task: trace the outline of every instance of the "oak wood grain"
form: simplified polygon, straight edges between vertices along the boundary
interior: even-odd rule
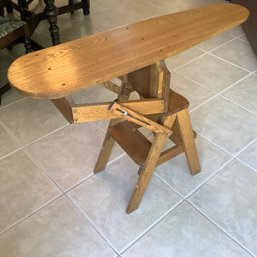
[[[105,103],[90,104],[78,106],[73,106],[72,109],[73,116],[75,123],[86,122],[101,120],[107,120],[119,118],[121,117],[121,115],[117,115],[114,113],[110,111],[110,108],[113,103],[114,102],[109,102]],[[122,106],[123,105],[133,111],[139,112],[140,113],[144,115],[160,113],[164,112],[164,101],[160,99],[147,99],[145,100],[138,100],[122,102]]]
[[[21,92],[26,95],[41,98],[60,98],[75,92],[92,86],[97,83],[103,82],[139,69],[157,62],[181,52],[203,41],[219,34],[244,22],[248,18],[248,13],[247,9],[238,5],[219,3],[185,11],[148,19],[83,38],[72,41],[29,54],[22,57],[13,62],[8,72],[8,77],[11,84]]]

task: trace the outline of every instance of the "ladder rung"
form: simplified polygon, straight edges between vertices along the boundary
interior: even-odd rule
[[[118,143],[129,156],[139,165],[143,164],[145,161],[151,146],[151,142],[141,133],[137,130],[135,125],[133,123],[126,121],[117,124],[111,127],[109,127],[109,131],[114,140]]]

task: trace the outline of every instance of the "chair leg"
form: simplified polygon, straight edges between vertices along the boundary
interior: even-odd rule
[[[82,2],[83,14],[85,15],[89,15],[90,13],[90,0],[81,0]]]
[[[73,5],[74,4],[73,0],[69,0],[68,3],[69,5]],[[69,12],[72,14],[74,14],[74,11]]]
[[[158,161],[164,145],[168,138],[168,135],[163,133],[158,133],[155,137],[152,144],[151,148],[149,152],[146,160],[143,167],[141,168],[140,169],[140,175],[136,185],[130,201],[127,208],[126,213],[130,213],[137,209],[146,190],[151,178]],[[171,128],[175,120],[176,116],[177,115],[170,115],[165,118],[164,119],[164,123],[163,123],[166,127]]]
[[[11,89],[11,86],[8,84],[10,83],[7,84],[0,88],[0,106],[1,104],[1,96],[9,90]]]
[[[95,174],[100,172],[104,170],[106,166],[108,161],[114,144],[114,140],[111,136],[108,130],[110,126],[112,126],[120,120],[118,119],[114,119],[110,121],[102,146],[101,150],[99,155],[95,166],[94,171]],[[130,91],[127,90],[128,85],[126,84],[128,83],[123,83],[121,86],[120,91],[118,97],[119,100],[124,101],[128,99],[130,94]]]
[[[31,46],[30,39],[26,38],[25,39],[25,44],[24,44],[26,51],[26,53],[28,53],[32,52],[32,47]]]
[[[13,9],[10,3],[9,4],[7,0],[6,9],[8,13],[13,13]]]
[[[177,118],[179,129],[181,134],[181,138],[183,142],[185,152],[190,170],[193,176],[201,171],[201,169],[196,147],[192,128],[188,109],[185,109],[181,111],[177,113]]]
[[[103,144],[95,166],[94,171],[95,174],[100,172],[104,170],[106,166],[108,161],[114,144],[114,140],[111,136],[107,128],[107,130]],[[114,124],[115,120],[111,120],[109,124],[108,128]]]

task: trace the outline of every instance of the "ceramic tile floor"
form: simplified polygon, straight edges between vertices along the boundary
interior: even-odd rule
[[[257,106],[257,61],[241,28],[238,27],[224,34],[190,49],[181,54],[165,61],[173,74],[171,87],[187,97],[191,104],[190,109],[193,125],[198,134],[197,143],[203,172],[193,177],[189,174],[185,156],[181,155],[157,168],[152,180],[139,209],[130,215],[125,214],[125,209],[137,178],[137,166],[116,146],[105,172],[94,176],[92,170],[104,136],[106,122],[89,123],[80,125],[69,125],[49,101],[35,100],[22,96],[13,90],[4,95],[0,111],[0,257],[69,257],[73,256],[80,257],[160,257],[244,257],[257,256]],[[59,24],[62,40],[66,41],[151,16],[182,10],[214,2],[216,0],[104,0],[91,0],[91,15],[86,17],[79,10],[73,15],[67,14],[59,17]],[[84,101],[115,99],[114,95],[96,86],[88,91],[83,91],[73,96],[76,102],[80,103]],[[0,50],[0,81],[2,85],[6,80],[6,71],[11,62],[23,52],[23,46],[17,46],[11,52]],[[33,37],[45,46],[51,45],[47,22],[42,22]],[[40,8],[40,4],[35,3],[34,8]]]

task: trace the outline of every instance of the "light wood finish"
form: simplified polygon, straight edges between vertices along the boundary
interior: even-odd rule
[[[163,133],[168,135],[168,137],[172,133],[169,129],[164,126],[157,123],[145,117],[140,113],[130,110],[132,109],[127,108],[124,106],[115,102],[110,109],[110,111],[119,117],[127,120],[139,125],[156,133]]]
[[[94,172],[98,173],[105,168],[111,153],[115,139],[134,161],[140,165],[139,178],[133,192],[127,208],[127,214],[137,209],[150,181],[155,167],[181,153],[185,152],[190,169],[193,175],[200,171],[200,165],[195,143],[188,110],[189,103],[185,98],[170,89],[170,74],[163,60],[214,36],[219,34],[241,23],[247,19],[248,11],[244,8],[237,5],[221,4],[215,4],[196,9],[149,19],[80,39],[30,54],[17,60],[11,65],[8,75],[11,82],[20,92],[35,97],[58,99],[53,101],[66,118],[71,119],[72,115],[74,122],[83,122],[107,119],[111,120],[96,164]],[[62,97],[92,86],[97,83],[119,94],[118,100],[113,103],[102,103],[87,105],[71,105]],[[138,124],[153,131],[154,139],[151,143],[138,131]],[[142,99],[134,101],[128,101],[129,95],[134,89]],[[163,151],[164,144],[170,139],[176,144],[170,149]],[[122,83],[121,88],[109,80],[121,76]]]
[[[135,162],[139,165],[143,164],[145,161],[151,147],[151,142],[137,130],[135,125],[133,123],[126,121],[122,122],[121,122],[116,125],[112,126],[110,126],[108,130],[110,133],[112,137]]]
[[[165,105],[165,112],[167,112],[169,103],[169,98],[170,78],[170,73],[166,66],[164,62],[163,61],[150,66],[152,67],[151,68],[150,79],[150,85],[149,92],[151,96],[152,97],[156,97],[164,99]]]
[[[105,136],[100,152],[95,165],[94,172],[96,174],[104,170],[106,166],[108,161],[114,144],[114,140],[109,131],[109,128],[116,124],[116,123],[120,122],[120,119],[111,119]],[[118,100],[123,102],[128,100],[131,91],[130,90],[130,86],[127,82],[126,78],[122,78],[124,79],[120,88],[120,90],[118,96]]]
[[[182,144],[178,145],[177,145],[161,153],[160,157],[156,165],[157,166],[158,166],[164,163],[178,155],[184,152],[184,149]]]
[[[127,213],[130,213],[137,209],[152,176],[154,169],[155,168],[157,164],[162,150],[164,145],[168,138],[168,135],[163,133],[158,133],[155,137],[147,157],[145,162],[143,168],[140,169],[140,175],[136,185],[128,206],[127,209]],[[171,127],[175,120],[176,116],[174,113],[173,115],[169,115],[164,118],[163,125],[167,127]]]
[[[242,7],[234,4],[219,3],[177,13],[169,14],[162,16],[141,21],[125,26],[79,39],[32,53],[15,60],[9,69],[8,76],[10,83],[22,93],[33,97],[50,98],[60,98],[96,84],[120,76],[147,66],[179,53],[201,42],[224,32],[240,24],[246,20],[248,16],[248,10]]]
[[[105,82],[99,83],[100,85],[104,87],[117,94],[119,93],[120,89],[120,87],[111,81],[107,81]]]
[[[201,169],[199,159],[196,148],[194,138],[193,130],[192,130],[190,118],[188,109],[185,109],[177,113],[177,117],[179,129],[183,143],[189,167],[193,175],[198,173]]]
[[[73,106],[72,109],[74,120],[77,123],[81,122],[85,122],[101,120],[107,120],[119,118],[122,116],[110,111],[111,105],[113,105],[113,102],[108,102],[106,103],[90,104],[78,106]],[[130,110],[138,112],[144,115],[151,114],[160,113],[164,112],[164,102],[163,100],[155,99],[148,99],[144,100],[136,100],[132,101],[122,102],[122,105]]]
[[[52,99],[53,104],[57,107],[57,108],[63,115],[69,123],[73,123],[74,122],[72,110],[72,104],[68,98],[61,98],[57,99]]]

